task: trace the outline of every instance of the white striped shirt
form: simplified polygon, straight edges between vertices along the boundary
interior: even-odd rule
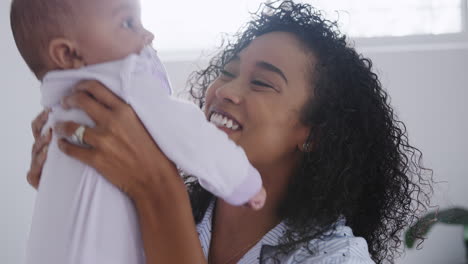
[[[321,240],[316,239],[309,241],[309,246],[317,252],[315,255],[311,255],[306,246],[302,246],[285,255],[280,255],[277,257],[281,264],[293,264],[297,263],[314,264],[373,264],[368,251],[367,243],[363,238],[354,236],[351,229],[345,223],[344,219],[337,222],[336,226],[331,235]],[[257,263],[264,264],[275,263],[270,257],[274,255],[275,251],[275,246],[279,245],[279,240],[287,229],[287,226],[283,221],[271,230],[255,245],[240,259],[239,264],[253,264]],[[205,257],[207,258],[211,239],[212,217],[215,204],[213,200],[206,211],[203,219],[197,226],[199,237]]]

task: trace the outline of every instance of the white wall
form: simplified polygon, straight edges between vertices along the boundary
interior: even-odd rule
[[[434,176],[436,181],[445,182],[437,185],[433,203],[444,207],[457,205],[468,207],[468,195],[466,190],[468,183],[468,108],[466,101],[468,97],[468,49],[437,49],[435,50],[413,51],[369,53],[381,75],[384,85],[390,93],[394,105],[398,112],[400,117],[407,125],[411,142],[420,148],[424,155],[425,165],[434,169]],[[416,263],[434,264],[453,263],[464,263],[463,229],[459,227],[436,226],[425,243],[421,251],[410,250],[400,262],[405,264]]]
[[[435,49],[396,51],[389,49],[382,51],[365,53],[373,59],[385,85],[392,97],[393,104],[408,127],[411,141],[424,152],[426,165],[434,169],[435,179],[444,183],[438,185],[434,202],[444,207],[455,205],[468,207],[468,196],[465,190],[468,185],[468,108],[465,101],[468,97],[468,48],[435,48]],[[26,183],[25,176],[29,166],[32,137],[30,129],[30,121],[40,111],[38,83],[28,71],[17,51],[11,36],[8,17],[9,1],[0,0],[0,81],[3,98],[0,110],[2,148],[0,154],[0,200],[0,263],[12,264],[21,262],[30,221],[35,191]],[[405,257],[398,262],[402,264],[417,263],[433,264],[446,263],[463,263],[464,253],[461,227],[436,226],[424,245],[424,249],[419,251],[409,250]],[[175,87],[182,87],[188,75],[194,67],[193,61],[168,61],[166,65]]]
[[[9,1],[0,0],[0,85],[3,92],[3,101],[0,105],[0,121],[1,125],[0,134],[1,143],[0,158],[0,187],[0,263],[10,264],[20,263],[32,210],[34,195],[34,191],[26,184],[25,175],[30,158],[29,156],[32,140],[29,121],[39,110],[39,97],[38,84],[33,77],[27,70],[25,64],[21,61],[11,36],[9,20]]]

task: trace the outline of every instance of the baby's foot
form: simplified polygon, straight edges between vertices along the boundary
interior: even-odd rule
[[[262,187],[260,191],[252,198],[248,201],[247,206],[253,209],[254,210],[260,210],[264,206],[267,194],[266,195],[266,191],[264,187]]]

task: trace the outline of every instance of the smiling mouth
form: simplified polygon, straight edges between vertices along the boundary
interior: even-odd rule
[[[237,121],[226,114],[214,111],[210,114],[209,121],[218,127],[227,128],[234,131],[238,131],[242,129],[242,127]]]

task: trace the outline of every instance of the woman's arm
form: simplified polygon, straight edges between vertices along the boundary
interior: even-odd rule
[[[194,228],[195,224],[193,218],[187,193],[185,190],[185,186],[179,176],[179,182],[173,181],[166,182],[159,187],[166,189],[164,192],[156,192],[136,201],[137,210],[140,218],[140,224],[148,263],[206,263],[197,234]],[[172,173],[178,177],[176,169]]]
[[[196,232],[188,195],[184,185],[173,163],[169,161],[149,135],[131,107],[123,102],[99,83],[94,81],[81,83],[71,96],[64,98],[63,103],[64,108],[78,108],[84,110],[97,125],[93,128],[86,128],[83,139],[90,147],[81,147],[74,145],[63,139],[59,141],[59,146],[63,152],[93,167],[115,185],[125,192],[134,202],[137,209],[148,263],[205,263],[204,258]],[[63,136],[71,136],[80,125],[72,122],[59,123],[53,128],[57,134]]]

